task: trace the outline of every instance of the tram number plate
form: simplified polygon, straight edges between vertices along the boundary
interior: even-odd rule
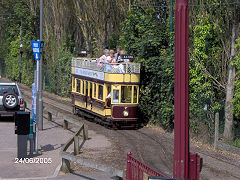
[[[129,59],[133,60],[135,57],[132,55],[122,55],[122,59]]]

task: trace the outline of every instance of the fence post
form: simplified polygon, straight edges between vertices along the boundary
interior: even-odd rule
[[[84,126],[83,132],[83,136],[84,140],[88,140],[88,127],[85,123],[83,126]]]
[[[64,119],[63,125],[63,129],[68,129],[68,122]]]
[[[132,153],[130,152],[128,152],[127,155],[127,163],[126,176],[126,180],[131,180],[132,178],[131,164],[130,157]]]
[[[70,173],[70,162],[66,159],[62,158],[62,162],[61,171],[65,173]]]
[[[74,136],[74,155],[78,155],[79,153],[79,137],[78,136]]]
[[[218,137],[219,129],[219,113],[218,111],[215,115],[215,133],[214,144],[214,148],[217,148]]]
[[[48,121],[52,121],[52,115],[49,111],[48,114]]]

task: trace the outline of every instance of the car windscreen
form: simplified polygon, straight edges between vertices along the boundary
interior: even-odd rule
[[[2,96],[7,93],[13,93],[19,96],[19,94],[16,86],[14,85],[0,85],[0,96]]]

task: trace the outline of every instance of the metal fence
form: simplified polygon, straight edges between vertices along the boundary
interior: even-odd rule
[[[81,58],[73,58],[72,61],[72,67],[76,67],[93,70],[107,73],[120,74],[139,74],[140,72],[140,64],[136,63],[99,63],[98,64],[97,59]]]
[[[159,172],[145,164],[141,162],[133,157],[131,152],[128,152],[127,155],[127,165],[126,176],[126,180],[145,180],[147,178],[148,180],[148,176],[156,176],[167,177],[167,176]]]

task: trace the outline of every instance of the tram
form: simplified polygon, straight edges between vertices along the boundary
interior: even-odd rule
[[[128,126],[137,126],[139,123],[139,119],[137,115],[139,99],[140,68],[140,64],[131,62],[125,63],[98,64],[96,59],[80,58],[72,58],[72,97],[73,113],[78,115],[85,116],[97,122],[115,127]]]

